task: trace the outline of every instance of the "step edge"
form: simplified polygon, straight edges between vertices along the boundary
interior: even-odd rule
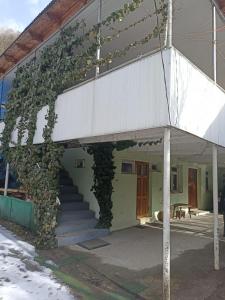
[[[75,238],[78,234],[78,236],[82,234],[91,233],[95,233],[95,232],[100,234],[101,233],[108,233],[110,232],[109,229],[104,229],[95,228],[91,229],[86,229],[84,230],[71,232],[67,234],[59,235],[56,236],[57,239],[63,238],[72,237],[74,236]]]

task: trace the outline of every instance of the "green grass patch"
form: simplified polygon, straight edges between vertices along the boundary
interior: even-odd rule
[[[119,284],[124,287],[127,290],[132,293],[137,294],[141,293],[142,292],[146,289],[146,286],[138,282],[134,281],[130,282],[123,282]]]
[[[83,261],[87,259],[87,256],[84,254],[78,254],[80,255],[69,256],[65,258],[61,259],[59,259],[61,260],[57,262],[59,266],[64,266],[69,265],[74,262],[79,262]]]
[[[53,270],[55,276],[65,283],[67,285],[72,288],[73,288],[73,290],[79,294],[85,298],[83,299],[92,300],[106,300],[104,299],[111,300],[129,300],[132,298],[125,297],[113,292],[102,291],[102,290],[97,291],[92,289],[82,282],[71,276],[59,270]]]
[[[48,264],[46,264],[46,258],[45,258],[41,256],[37,256],[35,259],[39,264],[51,269],[56,278],[57,278],[63,283],[69,287],[73,290],[75,294],[79,295],[84,298],[82,299],[89,300],[106,300],[104,299],[111,300],[131,300],[135,299],[134,297],[130,296],[124,296],[115,292],[111,291],[107,291],[103,290],[100,288],[91,287],[87,284],[64,272],[60,270],[60,265],[63,266],[67,265],[73,262],[74,261],[80,261],[80,259],[84,259],[84,256],[81,257],[77,259],[73,256],[66,258],[61,261],[60,260],[59,268],[57,268]]]

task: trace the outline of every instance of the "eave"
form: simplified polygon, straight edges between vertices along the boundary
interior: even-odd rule
[[[49,4],[33,21],[20,35],[5,51],[0,57],[0,77],[1,77],[16,65],[20,61],[41,44],[45,41],[64,24],[75,14],[79,12],[90,0],[52,0]]]
[[[217,4],[219,8],[225,16],[225,0],[215,0],[215,1]]]

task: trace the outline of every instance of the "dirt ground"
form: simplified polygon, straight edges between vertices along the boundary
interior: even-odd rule
[[[57,265],[56,272],[58,276],[65,280],[65,275],[69,276],[66,281],[79,297],[79,299],[144,299],[153,300],[162,299],[162,284],[161,243],[162,231],[157,228],[149,228],[145,230],[134,228],[115,233],[106,238],[110,245],[96,250],[87,251],[77,246],[68,248],[62,248],[40,252],[43,261],[47,259],[53,260]],[[211,238],[203,236],[199,237],[193,234],[180,232],[172,232],[171,291],[171,299],[176,300],[210,300],[225,299],[225,243],[221,240],[220,247],[221,271],[213,271],[213,243]],[[135,241],[131,241],[134,249],[128,249],[128,242],[132,235],[136,236]],[[145,248],[141,253],[138,237],[143,241],[145,237],[146,244],[142,243]],[[143,262],[146,258],[146,266],[145,268]],[[141,260],[138,260],[139,256],[143,256]],[[152,247],[153,243],[157,244]],[[158,253],[156,249],[158,246]],[[126,261],[126,254],[128,258]]]
[[[105,247],[89,251],[77,246],[54,249],[39,252],[38,262],[52,269],[56,277],[63,283],[68,285],[76,299],[93,300],[109,300],[148,299],[153,300],[162,299],[162,226],[152,226],[147,228],[136,227],[116,232],[103,239],[110,244]],[[212,215],[209,216],[175,222],[171,227],[171,300],[210,300],[225,299],[225,240],[222,236],[222,222],[220,217],[220,233],[221,237],[220,246],[220,271],[213,271],[213,264]],[[26,240],[31,240],[32,236],[24,231],[18,226],[5,222],[2,225],[15,232]]]

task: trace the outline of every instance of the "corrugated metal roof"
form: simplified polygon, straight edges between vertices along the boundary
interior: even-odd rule
[[[25,29],[19,36],[4,52],[0,57],[0,76],[3,75],[25,57],[34,49],[42,43],[49,38],[49,36],[55,32],[70,18],[75,14],[91,0],[52,0],[45,8]]]
[[[225,16],[225,0],[212,0],[212,2],[214,2],[219,9],[220,9],[224,16]]]

